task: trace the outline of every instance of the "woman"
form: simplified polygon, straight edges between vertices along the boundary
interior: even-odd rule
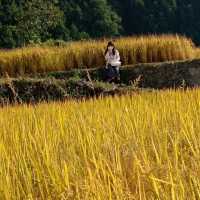
[[[119,66],[121,65],[119,52],[115,47],[115,46],[112,42],[108,42],[108,44],[105,52],[106,68],[106,79],[109,83],[110,82],[114,80],[115,82],[119,82],[120,80]]]

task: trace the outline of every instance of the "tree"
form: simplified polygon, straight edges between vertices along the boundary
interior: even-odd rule
[[[18,8],[16,2],[13,0],[0,0],[0,46],[9,48],[18,46],[17,45],[17,41],[16,24],[16,16],[18,12]]]
[[[71,38],[80,39],[83,37],[94,37],[92,38],[98,37],[116,35],[120,33],[121,26],[120,25],[120,17],[112,10],[111,6],[109,6],[106,0],[77,0],[76,2],[71,0],[65,1],[67,0],[60,0],[60,6],[65,14],[65,21],[66,27],[68,27],[71,32]]]
[[[111,36],[155,33],[177,33],[186,35],[192,38],[197,44],[200,43],[200,17],[199,12],[200,8],[200,4],[199,0],[114,0],[51,0],[0,0],[0,47],[9,48],[25,45],[31,42],[42,42],[50,39],[54,40],[58,39],[65,40],[78,40],[88,38],[107,37]]]
[[[62,26],[63,20],[64,22],[63,14],[59,8],[54,3],[44,0],[25,0],[20,8],[20,13],[17,17],[17,23],[16,25],[18,34],[22,36],[21,39],[22,39],[21,43],[25,44],[30,42],[30,41],[34,42],[43,41],[52,37],[51,31],[50,33],[49,30],[53,31],[55,29],[59,26]]]

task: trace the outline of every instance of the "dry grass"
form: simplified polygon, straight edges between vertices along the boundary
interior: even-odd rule
[[[78,199],[83,200],[96,199],[103,200],[112,199],[119,200],[128,199],[149,200],[153,199],[170,200],[184,200],[188,199],[193,200],[200,199],[200,117],[200,89],[174,91],[170,90],[149,93],[145,92],[137,95],[92,100],[80,103],[72,101],[63,103],[42,104],[38,106],[7,107],[0,109],[0,199],[53,199]]]
[[[93,67],[99,67],[104,65],[104,53],[108,39],[100,41],[85,41],[66,43],[66,45],[62,47],[39,46],[37,47],[29,47],[7,51],[0,50],[0,73],[3,74],[6,72],[11,76],[22,75],[26,73],[46,72],[50,71],[65,70],[74,68]],[[122,38],[115,40],[116,47],[119,49],[123,64],[129,64],[151,62],[158,62],[174,60],[178,60],[191,59],[196,57],[196,49],[193,43],[190,39],[176,35],[148,35],[150,36],[130,37]]]

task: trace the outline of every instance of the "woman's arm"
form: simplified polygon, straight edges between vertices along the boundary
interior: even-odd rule
[[[109,52],[107,52],[105,56],[106,64],[106,69],[110,60]]]
[[[116,50],[116,60],[119,61],[120,61],[120,55],[118,50]]]
[[[107,52],[105,56],[105,60],[108,61],[110,59],[109,52]]]

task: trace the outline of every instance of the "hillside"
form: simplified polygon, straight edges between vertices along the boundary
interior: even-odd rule
[[[0,48],[13,48],[25,46],[29,44],[38,43],[55,40],[58,41],[67,41],[82,40],[91,38],[114,37],[132,35],[169,33],[185,35],[193,40],[196,44],[200,44],[199,26],[200,22],[199,9],[200,11],[200,3],[196,0],[155,0],[151,1],[147,0],[78,0],[58,0],[54,1],[38,0],[8,0],[10,1],[2,0],[0,2]]]

